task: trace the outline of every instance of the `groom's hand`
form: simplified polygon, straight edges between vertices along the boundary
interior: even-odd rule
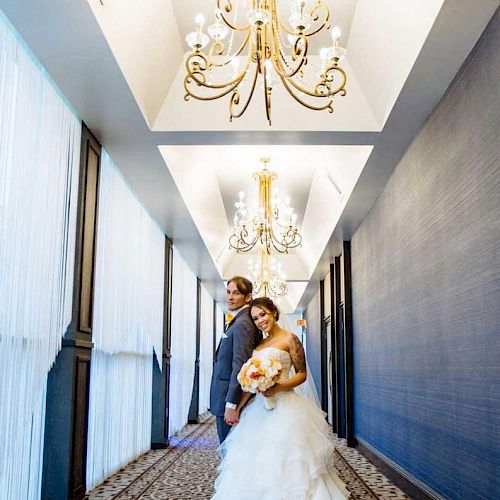
[[[239,413],[236,409],[226,408],[225,411],[224,416],[224,420],[227,424],[232,426],[237,424],[239,421]]]

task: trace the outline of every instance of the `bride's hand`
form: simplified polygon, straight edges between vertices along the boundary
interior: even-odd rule
[[[275,395],[276,393],[281,391],[282,389],[279,383],[277,383],[265,391],[262,392],[262,393],[265,397],[269,397]]]

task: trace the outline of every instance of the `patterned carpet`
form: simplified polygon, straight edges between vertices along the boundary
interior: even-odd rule
[[[213,417],[206,415],[200,418],[200,424],[188,425],[172,439],[169,448],[162,450],[153,450],[143,455],[90,492],[86,498],[90,500],[98,499],[141,500],[149,499],[162,500],[181,500],[210,499],[213,493],[213,485],[219,460],[217,449],[218,441]],[[334,467],[350,492],[353,500],[366,500],[388,499],[405,500],[409,498],[389,481],[369,462],[355,450],[346,447],[345,442],[331,435],[336,447],[335,455],[331,459],[330,467]]]

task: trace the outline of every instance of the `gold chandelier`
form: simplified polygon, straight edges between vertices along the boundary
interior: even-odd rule
[[[251,260],[249,264],[249,274],[248,278],[252,281],[255,296],[276,297],[280,297],[286,295],[288,290],[285,273],[283,271],[280,263],[273,257],[268,254],[264,248],[261,248],[259,261],[254,264]]]
[[[274,250],[280,253],[288,253],[289,249],[297,248],[303,241],[297,226],[297,216],[288,202],[284,203],[272,195],[272,182],[278,177],[275,173],[268,170],[267,165],[269,158],[262,158],[263,168],[260,172],[256,172],[253,177],[259,182],[259,198],[260,206],[254,214],[247,214],[246,204],[244,200],[245,196],[243,190],[239,195],[239,200],[235,205],[237,210],[234,216],[234,223],[233,232],[229,239],[230,246],[240,252],[247,252],[251,250],[257,245],[262,247],[269,256]]]
[[[271,124],[271,92],[280,79],[288,93],[299,103],[312,110],[327,110],[333,112],[333,97],[338,94],[345,96],[346,73],[339,65],[347,51],[339,45],[340,31],[338,27],[331,28],[332,45],[320,50],[318,67],[312,68],[308,61],[309,39],[324,29],[329,29],[330,11],[323,0],[290,0],[290,14],[286,22],[278,8],[279,0],[249,0],[250,8],[246,14],[247,21],[242,25],[238,24],[238,14],[239,0],[218,0],[214,23],[208,27],[209,38],[202,30],[205,19],[201,14],[196,17],[197,30],[186,35],[186,41],[192,50],[186,60],[187,73],[184,80],[185,100],[191,97],[204,101],[210,101],[231,94],[229,104],[230,121],[243,115],[252,99],[259,76],[263,79],[263,90],[267,121]],[[313,83],[306,82],[306,67],[312,70]],[[231,35],[227,49],[223,41],[230,29]],[[240,33],[241,43],[235,42],[235,33]],[[208,51],[203,51],[212,38],[213,42]]]

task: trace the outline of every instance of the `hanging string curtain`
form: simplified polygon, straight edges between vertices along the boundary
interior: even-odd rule
[[[103,150],[101,160],[93,329],[94,348],[92,353],[91,366],[87,465],[87,490],[91,489],[117,470],[149,449],[151,437],[151,409],[153,348],[161,359],[163,322],[164,237],[128,186],[107,153]]]
[[[92,352],[87,457],[86,489],[89,491],[135,458],[149,450],[151,441],[151,432],[152,356],[129,353],[110,354],[96,349]]]
[[[218,346],[223,334],[224,330],[224,310],[218,302],[216,305],[216,347]]]
[[[200,388],[199,409],[200,413],[206,412],[209,408],[209,395],[211,378],[213,363],[213,344],[214,322],[214,315],[213,300],[204,286],[202,284],[201,289],[200,325]]]
[[[71,318],[72,292],[81,123],[59,94],[44,70],[0,10],[0,433],[3,442],[0,451],[0,498],[40,499],[47,375],[61,347],[62,338]]]
[[[109,354],[123,352],[150,355],[152,345],[161,359],[162,345],[164,235],[145,210],[132,192],[107,153],[103,149],[101,161],[101,168],[95,287],[93,329],[93,340],[95,347]]]
[[[174,244],[173,253],[172,301],[171,348],[170,392],[169,437],[181,429],[187,422],[193,387],[195,358],[196,354],[196,313],[197,279],[185,262]]]

